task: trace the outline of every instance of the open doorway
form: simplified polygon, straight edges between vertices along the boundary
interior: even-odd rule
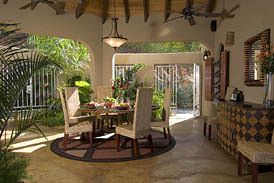
[[[155,64],[154,68],[155,74],[154,80],[155,84],[154,85],[155,89],[162,91],[167,87],[172,89],[172,95],[171,110],[173,115],[173,119],[174,123],[195,117],[199,117],[200,115],[200,65],[196,64]]]
[[[162,42],[160,43],[128,43],[119,48],[113,59],[113,79],[117,76],[123,76],[124,72],[131,69],[134,64],[143,64],[147,67],[142,72],[142,83],[148,84],[148,86],[153,86],[155,90],[162,91],[167,87],[172,88],[173,92],[171,110],[173,115],[171,120],[173,124],[192,118],[200,116],[201,94],[201,82],[200,65],[202,65],[202,53],[205,48],[201,43],[195,42]]]

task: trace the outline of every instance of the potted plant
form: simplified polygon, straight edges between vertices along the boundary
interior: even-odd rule
[[[266,76],[266,82],[265,86],[266,86],[265,94],[263,104],[267,107],[273,107],[274,105],[274,97],[272,89],[273,82],[274,66],[274,50],[271,46],[271,49],[270,49],[266,47],[266,51],[262,52],[260,52],[262,53],[257,55],[258,63],[260,66],[262,71]]]
[[[110,97],[106,96],[108,97],[103,98],[104,104],[104,106],[108,107],[106,108],[111,108],[113,103],[115,102],[115,98]]]

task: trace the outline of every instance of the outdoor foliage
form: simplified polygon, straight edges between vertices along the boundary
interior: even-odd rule
[[[119,47],[118,52],[121,53],[168,53],[187,52],[200,52],[201,50],[201,44],[197,42],[170,42],[152,43],[148,43],[141,42],[137,43],[127,43]]]
[[[30,35],[28,38],[28,42],[31,48],[34,48],[38,50],[42,53],[46,55],[52,60],[59,64],[63,69],[61,75],[59,79],[63,79],[63,82],[67,84],[68,80],[76,76],[80,76],[81,80],[85,80],[89,79],[90,75],[90,59],[89,50],[80,42],[68,39],[53,37],[49,36],[35,35]]]
[[[3,169],[1,167],[1,174],[3,170],[3,177],[1,175],[2,182],[15,182],[27,176],[25,169],[27,165],[23,160],[17,158],[12,154],[6,152],[8,148],[20,135],[23,131],[29,130],[37,133],[39,132],[44,135],[38,126],[36,121],[34,120],[36,113],[30,108],[23,111],[20,117],[15,116],[12,123],[9,122],[13,114],[13,108],[19,94],[25,87],[29,79],[37,72],[44,67],[45,67],[54,63],[48,58],[36,51],[27,49],[25,47],[27,38],[27,34],[18,34],[17,31],[16,24],[12,24],[0,23],[0,73],[0,96],[6,96],[0,98],[0,140],[5,130],[9,123],[11,132],[10,138],[5,141],[0,141],[0,150],[3,156],[1,156],[3,163]]]
[[[16,183],[20,182],[20,180],[28,178],[26,169],[28,164],[28,160],[25,159],[15,155],[14,153],[9,152],[5,150],[0,150],[0,183]]]
[[[155,104],[159,105],[160,108],[157,110],[153,111],[152,116],[153,119],[158,120],[162,118],[162,114],[164,102],[164,93],[162,91],[156,90],[155,90],[153,94],[152,103]]]
[[[40,111],[39,112],[36,119],[37,121],[38,122],[44,126],[48,126],[51,127],[56,126],[60,126],[64,124],[64,117],[63,113],[60,99],[59,98],[57,99],[50,99],[48,108],[44,109],[43,109]]]
[[[144,64],[135,64],[132,69],[128,70],[126,70],[125,74],[125,78],[121,77],[123,76],[118,76],[113,82],[112,88],[113,90],[113,97],[116,98],[124,100],[128,98],[131,101],[135,101],[136,97],[137,88],[142,85],[136,80],[135,75],[139,70],[145,66]]]

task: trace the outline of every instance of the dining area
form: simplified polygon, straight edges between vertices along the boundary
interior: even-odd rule
[[[65,123],[64,128],[64,137],[54,140],[51,145],[51,150],[60,156],[75,160],[93,162],[113,162],[126,161],[146,158],[159,155],[168,151],[175,146],[175,140],[171,134],[169,124],[171,96],[172,92],[170,88],[166,88],[164,92],[163,107],[157,104],[153,104],[152,100],[153,96],[153,89],[149,87],[139,87],[136,92],[136,97],[135,101],[123,100],[113,98],[112,88],[107,86],[98,86],[96,90],[96,98],[88,103],[81,104],[79,98],[79,92],[77,87],[65,87],[59,90],[59,96],[61,100]],[[161,110],[161,119],[153,119],[152,115],[155,110]]]

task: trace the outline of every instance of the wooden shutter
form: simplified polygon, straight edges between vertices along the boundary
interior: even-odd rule
[[[213,97],[212,98],[213,94],[213,86],[214,80],[213,73],[214,75],[213,70],[214,59],[215,58],[211,57],[206,60],[205,61],[205,99],[209,101],[212,101]]]
[[[227,51],[225,51],[221,53],[220,68],[220,99],[225,99],[226,91],[227,88],[229,84],[229,52]]]

